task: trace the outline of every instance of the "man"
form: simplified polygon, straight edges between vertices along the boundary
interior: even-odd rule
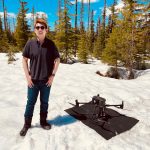
[[[20,133],[21,136],[25,136],[28,130],[31,126],[31,124],[35,103],[36,103],[39,92],[40,92],[40,124],[42,128],[47,129],[47,130],[51,128],[51,125],[46,122],[46,120],[48,112],[48,103],[51,86],[57,70],[60,62],[59,54],[57,49],[55,45],[50,39],[46,38],[46,34],[48,31],[47,27],[47,23],[42,19],[37,19],[35,22],[34,31],[36,35],[36,38],[34,39],[29,40],[26,44],[23,51],[23,58],[22,63],[23,61],[23,67],[25,74],[28,86],[27,98],[28,98],[24,116],[25,118],[25,122],[23,127]],[[30,65],[28,65],[28,60],[30,60]]]

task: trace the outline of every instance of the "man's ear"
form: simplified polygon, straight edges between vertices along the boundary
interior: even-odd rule
[[[46,29],[46,33],[48,33],[48,29]]]

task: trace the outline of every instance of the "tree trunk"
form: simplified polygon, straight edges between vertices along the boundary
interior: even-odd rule
[[[4,15],[4,28],[5,32],[7,28],[6,17],[6,11],[5,7],[4,0],[2,0],[3,9]]]

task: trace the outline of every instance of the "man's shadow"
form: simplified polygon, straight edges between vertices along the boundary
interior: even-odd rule
[[[47,120],[48,123],[55,126],[61,126],[71,124],[77,121],[78,120],[73,117],[69,115],[65,115],[63,116],[58,116],[51,120]]]

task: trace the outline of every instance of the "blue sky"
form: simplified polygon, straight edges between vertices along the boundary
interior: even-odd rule
[[[29,25],[31,21],[30,14],[32,10],[33,5],[35,9],[35,12],[42,12],[46,14],[48,18],[48,23],[52,30],[54,27],[54,23],[57,19],[57,10],[58,6],[57,4],[57,0],[24,0],[28,3],[27,4],[26,8],[29,8],[27,16],[28,17]],[[7,9],[8,15],[9,15],[8,18],[12,24],[12,18],[16,18],[17,14],[18,14],[20,5],[19,4],[19,0],[3,0],[5,1],[5,5]],[[97,19],[101,12],[104,4],[104,0],[91,0],[91,11],[93,8],[94,12],[94,19],[96,23],[97,21]],[[84,17],[85,25],[87,24],[87,11],[88,5],[89,4],[85,3],[85,13]],[[74,14],[74,6],[76,5],[72,5],[69,10],[70,10],[70,13]],[[107,0],[107,7],[109,7],[113,2],[113,0]],[[3,12],[2,7],[2,3],[0,0],[0,14],[2,15]],[[79,4],[78,11],[80,11],[80,1],[82,0],[78,0],[78,6]],[[121,3],[121,0],[118,0],[118,7]],[[74,16],[71,20],[72,24],[74,23]],[[70,2],[74,3],[75,0],[70,0]],[[109,13],[109,10],[106,12]],[[88,0],[84,0],[85,2]],[[78,18],[79,20],[79,17]]]

